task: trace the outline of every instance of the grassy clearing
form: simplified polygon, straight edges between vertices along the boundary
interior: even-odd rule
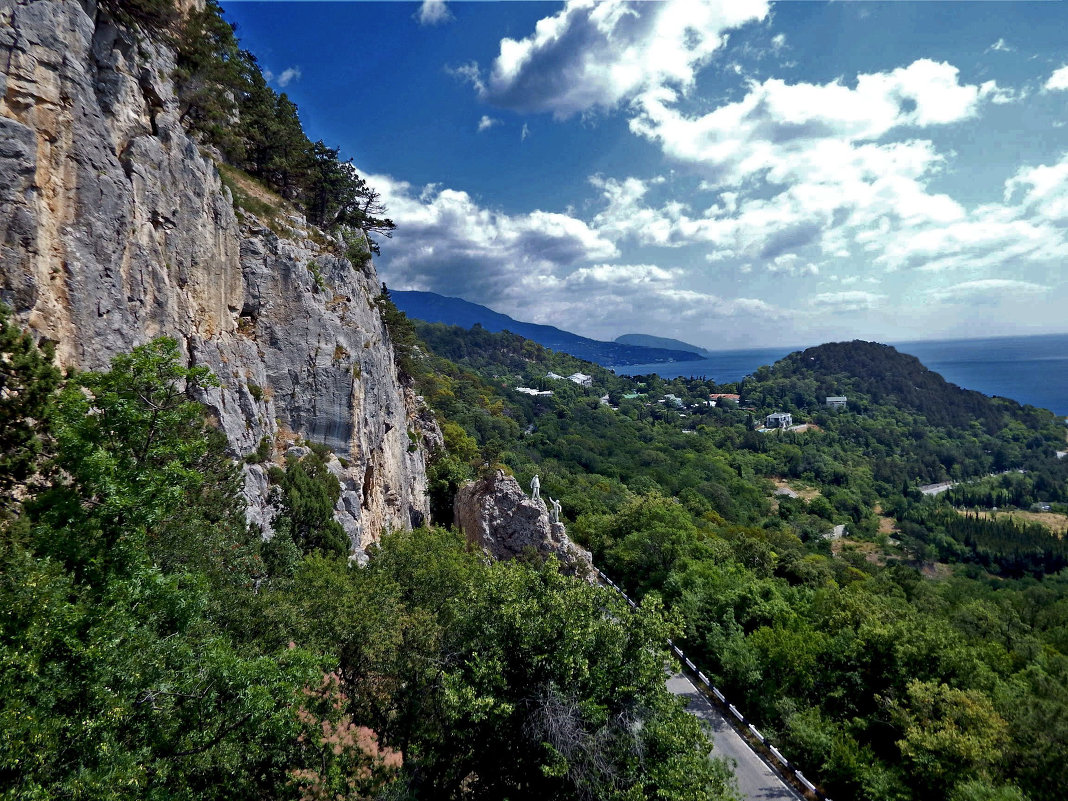
[[[1020,523],[1037,523],[1047,528],[1053,533],[1062,537],[1068,533],[1068,519],[1065,515],[1051,512],[1035,512],[1023,510],[999,510],[998,511],[986,510],[979,511],[979,517],[991,520],[1009,518]],[[965,510],[958,509],[958,514],[972,514],[972,510]]]

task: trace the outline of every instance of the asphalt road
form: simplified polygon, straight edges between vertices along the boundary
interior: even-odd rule
[[[734,762],[738,785],[743,797],[752,801],[803,801],[802,797],[785,783],[757,754],[752,751],[744,740],[683,673],[676,673],[667,680],[667,686],[670,692],[687,700],[687,710],[707,724],[714,743],[714,755],[728,758]]]

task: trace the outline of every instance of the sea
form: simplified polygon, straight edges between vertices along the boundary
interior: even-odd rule
[[[990,395],[997,395],[1050,410],[1061,416],[1068,416],[1068,334],[1056,334],[957,340],[938,340],[891,343],[897,350],[915,356],[929,369],[940,374],[949,382]],[[657,374],[664,378],[687,377],[703,377],[721,383],[733,383],[752,373],[762,365],[769,365],[800,348],[781,347],[713,352],[710,358],[693,361],[637,365],[613,368],[617,373],[629,375]]]

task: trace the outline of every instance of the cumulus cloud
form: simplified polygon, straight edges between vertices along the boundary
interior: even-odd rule
[[[454,19],[444,0],[424,0],[416,13],[416,18],[419,24],[426,26],[434,26],[443,24]]]
[[[1068,227],[1068,152],[1054,165],[1042,165],[1022,168],[1005,183],[1004,199],[1007,204],[1017,198],[1022,213],[1029,217]]]
[[[659,144],[668,157],[700,165],[719,183],[736,183],[760,173],[779,183],[797,176],[800,171],[829,178],[838,172],[838,159],[844,155],[884,158],[881,145],[848,154],[849,146],[872,142],[894,129],[927,127],[957,122],[976,115],[980,102],[998,92],[995,82],[979,86],[960,83],[958,69],[949,64],[922,59],[890,72],[858,75],[854,89],[837,80],[828,84],[788,83],[779,79],[751,83],[744,99],[723,105],[700,117],[690,117],[678,109],[678,94],[664,87],[644,93],[637,102],[641,112],[630,121],[631,131]],[[855,166],[869,171],[882,165],[859,162]]]
[[[1047,81],[1044,87],[1046,91],[1064,91],[1068,90],[1068,64],[1054,71]]]
[[[989,278],[965,282],[946,288],[932,290],[927,293],[934,300],[943,302],[971,304],[984,303],[994,303],[1023,296],[1031,296],[1049,291],[1049,287],[1030,282],[1018,280]]]
[[[478,132],[482,132],[500,124],[500,120],[492,118],[487,115],[483,115],[479,121],[477,128]]]
[[[621,0],[568,0],[563,9],[553,16],[539,20],[532,35],[519,40],[504,38],[483,86],[481,76],[476,87],[483,99],[496,105],[523,111],[548,111],[561,118],[596,109],[609,109],[655,86],[671,85],[684,92],[692,86],[697,72],[725,42],[728,30],[766,18],[769,9],[766,0],[742,3],[729,0],[666,0],[656,3]]]
[[[514,216],[480,206],[467,192],[433,186],[418,188],[385,176],[369,176],[368,181],[381,192],[391,218],[397,222],[397,232],[381,261],[382,269],[399,288],[417,288],[480,300],[498,299],[512,300],[527,296],[540,285],[560,282],[561,276],[580,267],[617,258],[619,253],[614,243],[576,217],[540,210]]]
[[[637,179],[592,179],[605,204],[593,223],[616,238],[665,247],[706,244],[708,262],[736,261],[743,271],[760,268],[792,275],[814,275],[837,260],[850,259],[887,272],[904,269],[980,271],[1007,260],[1023,266],[1065,257],[1068,214],[1068,156],[1060,164],[1023,169],[1006,184],[1006,204],[988,204],[969,211],[948,195],[930,191],[929,184],[947,161],[931,141],[915,137],[915,131],[975,118],[982,103],[1011,100],[993,81],[974,86],[960,82],[956,67],[924,59],[890,72],[857,76],[855,87],[838,80],[827,84],[792,84],[776,79],[750,83],[746,96],[696,118],[683,113],[671,89],[645,93],[634,104],[641,110],[631,122],[632,130],[660,144],[666,154],[697,169],[705,178],[700,188],[718,197],[702,211],[674,200],[659,205],[648,201],[650,186]]]
[[[641,321],[641,325],[684,333],[674,327],[684,322],[693,331],[709,330],[709,336],[717,339],[716,321],[731,320],[742,326],[751,321],[785,320],[789,313],[759,298],[730,298],[682,284],[686,276],[683,270],[647,262],[629,263],[620,260],[621,253],[611,233],[569,214],[541,210],[517,215],[486,208],[465,192],[433,185],[420,188],[383,176],[366,176],[380,192],[399,228],[377,264],[382,277],[392,288],[425,290],[467,298],[522,319],[557,325],[589,335],[611,338],[617,335],[620,320]]]

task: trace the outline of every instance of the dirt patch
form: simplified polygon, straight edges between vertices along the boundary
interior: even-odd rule
[[[935,562],[923,562],[919,569],[921,573],[925,578],[938,580],[947,578],[952,575],[952,570],[951,566],[945,563]]]
[[[812,500],[820,495],[820,491],[814,488],[804,486],[795,481],[790,481],[780,478],[772,478],[773,483],[777,489],[788,489],[807,502]]]
[[[892,534],[896,529],[896,520],[883,514],[883,510],[880,504],[876,504],[873,510],[878,521],[878,532],[881,534]]]
[[[867,562],[884,567],[887,562],[887,555],[876,543],[841,538],[831,542],[832,555],[837,557],[847,551],[861,553]]]

